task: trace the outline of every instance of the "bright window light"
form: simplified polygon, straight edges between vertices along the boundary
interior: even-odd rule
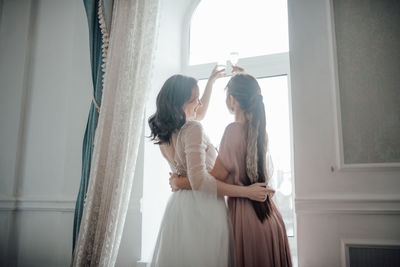
[[[201,0],[193,15],[190,28],[190,55],[189,64],[192,65],[219,61],[223,61],[232,52],[238,52],[240,58],[289,52],[288,41],[287,1],[269,0]]]

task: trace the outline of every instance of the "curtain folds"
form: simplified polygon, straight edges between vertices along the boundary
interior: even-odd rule
[[[87,123],[82,146],[82,159],[81,180],[76,202],[75,208],[73,230],[73,251],[79,233],[79,229],[87,190],[92,157],[94,136],[98,121],[99,109],[101,104],[104,69],[104,61],[106,57],[109,37],[108,36],[108,31],[110,28],[110,19],[106,20],[107,18],[111,18],[112,0],[83,0],[87,16],[89,31],[90,54],[93,90],[93,99],[91,104]]]
[[[150,86],[153,59],[155,52],[155,41],[158,25],[159,0],[140,0],[134,1],[114,0],[113,13],[111,23],[110,44],[107,55],[103,94],[97,128],[94,140],[93,155],[89,177],[87,195],[80,225],[80,230],[74,252],[72,266],[114,266],[118,252],[129,201],[138,150],[142,131],[146,96]]]

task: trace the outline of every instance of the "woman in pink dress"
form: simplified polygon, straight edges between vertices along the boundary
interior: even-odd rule
[[[226,127],[220,146],[219,153],[213,169],[210,173],[216,178],[227,183],[244,186],[256,183],[268,183],[270,176],[268,169],[270,163],[267,156],[268,146],[268,140],[266,130],[265,110],[260,87],[256,79],[250,75],[241,73],[232,77],[227,86],[227,94],[226,103],[228,108],[235,116],[235,121]],[[262,266],[292,266],[289,244],[283,219],[276,206],[271,198],[273,190],[271,192],[263,203],[243,198],[229,197],[227,201],[234,234],[234,242],[237,266],[255,267]],[[171,179],[171,187],[185,183],[175,175]]]

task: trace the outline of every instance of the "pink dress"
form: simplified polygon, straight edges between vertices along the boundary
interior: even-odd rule
[[[228,206],[233,227],[236,258],[236,266],[256,267],[261,266],[292,266],[289,244],[284,223],[282,217],[274,203],[272,201],[272,215],[262,223],[261,223],[256,214],[249,199],[228,197]],[[246,146],[245,129],[243,124],[238,121],[227,126],[221,142],[218,156],[221,162],[229,172],[229,174],[225,182],[232,184],[241,185],[245,185],[245,164]]]

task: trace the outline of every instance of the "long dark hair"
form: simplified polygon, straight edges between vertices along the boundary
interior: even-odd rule
[[[240,73],[233,76],[227,84],[227,91],[228,95],[231,95],[238,101],[241,108],[244,112],[246,123],[247,132],[246,165],[246,177],[247,185],[259,182],[263,182],[268,183],[269,179],[267,170],[266,169],[266,158],[268,139],[266,131],[266,121],[265,110],[263,100],[261,93],[261,89],[257,81],[253,76],[244,73]],[[271,202],[268,195],[264,202],[252,201],[253,207],[260,221],[262,222],[271,215]]]
[[[151,132],[150,138],[157,144],[170,143],[172,134],[177,130],[178,130],[186,123],[186,116],[182,108],[185,103],[191,98],[192,90],[197,84],[197,80],[194,78],[178,74],[179,75],[174,75],[167,79],[160,91],[157,97],[156,103],[157,109],[155,113],[148,120]]]

